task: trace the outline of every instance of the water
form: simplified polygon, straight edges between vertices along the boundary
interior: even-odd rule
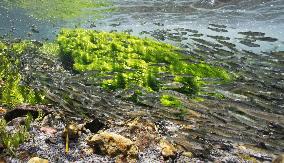
[[[193,55],[199,56],[211,64],[223,66],[239,77],[231,84],[204,87],[203,90],[222,93],[227,99],[219,100],[208,96],[204,102],[198,103],[192,102],[188,103],[189,107],[200,114],[204,114],[207,118],[199,118],[198,128],[194,131],[190,131],[190,136],[200,135],[213,139],[217,138],[256,144],[264,141],[271,151],[283,151],[284,119],[284,19],[284,0],[177,0],[113,0],[113,6],[116,10],[105,14],[103,18],[95,21],[89,17],[81,19],[54,22],[46,20],[38,20],[29,16],[24,9],[16,8],[9,10],[0,2],[0,34],[6,37],[45,40],[53,40],[61,27],[81,27],[107,31],[124,31],[140,37],[149,37],[187,49]],[[62,80],[59,72],[52,77],[54,86],[49,86],[58,92],[49,95],[56,102],[60,103],[63,89],[66,94],[74,94],[69,100],[64,101],[62,105],[69,109],[74,105],[82,107],[85,111],[99,105],[98,113],[106,110],[105,105],[112,106],[116,103],[101,102],[101,97],[94,96],[101,91],[96,88],[86,87],[86,83],[75,83],[76,79],[84,80],[80,77],[65,76],[66,80]],[[130,108],[127,104],[117,99],[112,99],[107,94],[102,96],[110,101],[118,100],[120,105],[119,109],[110,110],[106,113],[115,114],[117,118],[121,117],[118,111],[125,111],[122,106]],[[166,112],[167,111],[153,111],[158,118],[171,119],[178,121]],[[185,123],[194,123],[192,119]],[[32,30],[35,25],[38,31]],[[66,84],[62,88],[62,82]]]

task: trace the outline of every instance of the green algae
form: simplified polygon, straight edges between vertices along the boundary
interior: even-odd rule
[[[171,83],[179,83],[180,87],[170,89],[189,95],[198,94],[202,85],[206,83],[202,78],[217,78],[223,81],[229,81],[232,77],[227,71],[222,68],[212,66],[200,61],[200,63],[192,63],[185,61],[189,56],[180,53],[178,48],[168,44],[159,42],[148,38],[139,38],[125,33],[103,32],[81,29],[63,29],[60,33],[57,40],[59,44],[60,56],[65,66],[79,72],[94,71],[100,72],[95,77],[107,77],[100,84],[103,88],[112,90],[119,89],[141,89],[150,92],[156,92],[161,90],[168,89],[165,85]],[[166,76],[173,76],[172,81],[164,80],[162,79]]]
[[[32,45],[31,42],[25,41],[17,43],[8,43],[0,42],[0,84],[0,104],[3,105],[12,106],[19,105],[25,103],[30,104],[34,104],[38,103],[43,102],[44,97],[41,93],[37,92],[30,88],[26,86],[21,85],[20,65],[20,59],[19,59],[21,55],[26,49],[29,45]]]
[[[29,15],[38,19],[49,20],[65,20],[83,17],[84,16],[100,17],[101,13],[111,9],[102,9],[98,10],[98,8],[102,8],[105,7],[110,6],[110,3],[105,0],[75,0],[77,1],[71,0],[17,0],[19,1],[4,0],[6,3],[10,8],[14,7],[18,7],[26,10]]]
[[[182,102],[177,98],[173,96],[167,95],[162,95],[160,99],[161,104],[167,107],[180,107],[182,104]]]
[[[188,113],[188,109],[184,106],[183,102],[179,99],[180,98],[169,94],[162,94],[160,97],[160,102],[162,105],[163,106],[175,109],[175,110],[179,110],[177,111],[179,112],[175,113],[177,117],[181,118],[179,119],[184,119],[184,118]]]
[[[56,56],[59,54],[59,45],[57,43],[51,42],[46,42],[40,47],[39,48],[39,52],[43,53],[44,54]]]
[[[0,145],[1,143],[6,151],[7,149],[7,152],[13,155],[15,155],[15,152],[19,145],[23,143],[29,139],[30,135],[28,131],[30,130],[30,125],[33,120],[32,115],[28,113],[25,119],[25,124],[17,127],[16,132],[14,129],[13,132],[7,130],[7,123],[4,119],[0,119]]]

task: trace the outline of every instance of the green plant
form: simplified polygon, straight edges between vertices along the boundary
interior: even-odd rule
[[[29,134],[28,130],[30,129],[30,125],[33,119],[31,115],[29,113],[26,117],[25,121],[25,125],[19,125],[16,131],[7,131],[7,124],[5,120],[4,119],[0,119],[0,142],[9,153],[15,155],[14,151],[16,150],[19,145],[23,143],[27,140],[29,139]]]
[[[44,96],[40,92],[36,92],[32,89],[26,86],[24,86],[20,85],[21,80],[21,76],[19,68],[20,66],[20,62],[19,58],[25,51],[28,47],[33,47],[33,44],[27,41],[22,41],[24,42],[14,43],[8,43],[0,42],[0,80],[4,84],[1,84],[0,89],[0,103],[4,104],[5,105],[13,106],[18,105],[24,103],[34,104],[42,102],[44,100]]]
[[[160,102],[163,106],[170,107],[174,109],[176,109],[180,112],[176,113],[176,116],[180,118],[181,119],[183,119],[188,113],[188,109],[185,107],[180,99],[174,96],[166,94],[163,94],[160,98]]]
[[[38,109],[38,115],[36,119],[34,120],[39,121],[43,120],[45,114],[44,113],[41,109]]]
[[[177,98],[173,96],[169,95],[163,95],[160,97],[160,101],[163,106],[170,107],[180,107],[182,104],[182,102]]]
[[[172,89],[166,87],[167,82],[172,82],[179,83],[183,87],[174,88],[174,90],[190,95],[198,94],[202,85],[206,83],[202,78],[218,78],[225,82],[232,79],[231,75],[225,70],[219,67],[212,66],[200,61],[200,63],[190,63],[185,60],[190,57],[179,52],[179,48],[147,38],[139,38],[125,33],[103,32],[81,29],[63,29],[60,33],[57,39],[59,46],[61,59],[66,68],[70,68],[78,72],[93,71],[100,72],[92,77],[97,78],[102,78],[101,82],[99,83],[103,88],[111,90],[122,89],[142,89],[151,92],[157,92],[164,89]],[[162,80],[166,76],[173,76],[172,81]]]

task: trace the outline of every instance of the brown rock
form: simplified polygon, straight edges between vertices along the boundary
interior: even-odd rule
[[[6,163],[6,160],[5,159],[0,157],[0,163]]]
[[[94,152],[93,148],[84,148],[83,151],[86,155],[90,155],[94,153]]]
[[[166,140],[165,139],[161,139],[160,142],[160,146],[162,151],[162,155],[166,158],[172,157],[176,155],[177,151],[175,147],[170,143]]]
[[[274,159],[272,163],[284,163],[284,154],[281,154],[283,155],[279,155],[276,159]]]
[[[39,158],[40,157],[34,157],[30,159],[27,163],[48,163],[48,160]]]
[[[159,143],[160,137],[158,130],[155,124],[149,120],[138,117],[133,120],[126,122],[126,126],[127,130],[126,130],[131,138],[133,140],[140,150],[143,150],[147,148],[152,145]]]
[[[92,136],[87,140],[88,144],[94,147],[95,147],[95,152],[98,154],[105,154],[112,157],[117,157],[118,160],[124,159],[128,162],[135,162],[137,158],[138,154],[138,147],[129,139],[117,134],[113,133],[106,132],[102,132],[100,133]]]
[[[54,128],[50,127],[42,127],[41,126],[40,131],[45,133],[48,134],[53,135],[58,131]]]
[[[0,116],[6,114],[7,110],[2,107],[0,107]]]

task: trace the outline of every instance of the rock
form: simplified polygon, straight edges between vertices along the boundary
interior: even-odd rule
[[[66,127],[64,128],[63,135],[62,135],[65,139],[68,132],[68,134],[69,139],[75,139],[79,137],[80,136],[83,129],[84,128],[84,124],[79,124],[74,123],[70,124]]]
[[[45,141],[46,143],[51,144],[56,144],[57,143],[57,139],[54,137],[50,137],[52,138],[47,138]]]
[[[6,160],[5,159],[0,157],[0,163],[6,163]]]
[[[40,157],[34,157],[30,159],[27,163],[48,163],[48,160],[39,158]]]
[[[46,134],[54,135],[57,131],[55,128],[49,127],[42,127],[41,126],[40,131],[45,133]]]
[[[97,132],[105,127],[105,124],[101,122],[101,121],[97,119],[93,119],[93,121],[86,123],[85,128],[88,129],[93,133],[97,133]]]
[[[276,159],[274,159],[272,163],[284,163],[284,154],[279,155]]]
[[[13,119],[6,124],[9,126],[15,126],[16,127],[17,126],[24,125],[26,120],[26,117],[18,117]]]
[[[136,119],[126,122],[125,128],[126,126],[125,134],[132,139],[140,150],[143,150],[151,146],[152,145],[158,144],[160,139],[160,134],[159,136],[158,130],[155,124],[149,120],[148,119],[144,119],[139,117],[140,118],[134,118]]]
[[[86,155],[90,155],[94,153],[94,152],[93,148],[84,148],[83,151]]]
[[[246,150],[247,148],[245,146],[241,145],[237,147],[241,150]]]
[[[4,116],[4,118],[7,122],[12,120],[18,117],[24,117],[28,114],[31,114],[33,118],[34,119],[38,118],[39,114],[39,112],[41,112],[45,115],[51,113],[53,110],[54,109],[50,107],[45,105],[34,105],[36,106],[28,105],[20,105],[22,106],[17,106],[17,107],[11,110],[7,111],[7,112]]]
[[[176,155],[177,151],[175,147],[170,143],[166,140],[165,139],[161,139],[159,144],[162,151],[162,153],[163,157],[167,158],[174,157]]]
[[[183,152],[182,155],[189,158],[192,158],[193,156],[192,152]]]
[[[0,116],[4,115],[5,113],[6,115],[7,110],[1,107],[0,108]]]
[[[0,152],[1,154],[4,150],[4,147],[0,142]],[[1,160],[0,162],[1,163]]]
[[[136,162],[137,156],[138,158],[138,148],[134,143],[134,142],[127,138],[117,134],[113,133],[106,132],[102,132],[100,133],[92,136],[88,138],[87,143],[93,147],[94,147],[95,153],[107,155],[112,157],[116,157],[118,163],[119,161],[118,160],[123,161],[124,159],[128,162]]]

